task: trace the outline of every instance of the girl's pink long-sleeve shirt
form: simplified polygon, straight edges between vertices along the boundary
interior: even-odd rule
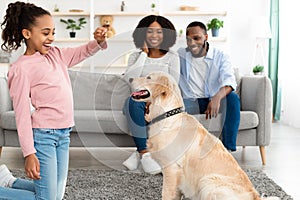
[[[12,64],[8,73],[8,83],[15,113],[17,127],[20,145],[24,156],[36,153],[34,146],[33,135],[32,128],[49,128],[53,129],[66,128],[74,126],[73,107],[73,99],[71,83],[68,73],[68,67],[72,67],[87,58],[93,55],[102,48],[95,40],[84,45],[74,48],[62,48],[52,47],[46,55],[42,55],[38,52],[30,56],[24,55],[20,57],[17,61]],[[36,111],[31,114],[30,101]],[[105,44],[103,48],[106,48],[106,42]]]

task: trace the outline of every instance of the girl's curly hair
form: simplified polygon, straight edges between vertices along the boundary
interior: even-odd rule
[[[47,11],[42,8],[30,3],[26,3],[18,1],[17,2],[9,4],[4,17],[4,21],[0,24],[3,31],[2,34],[3,43],[0,48],[5,51],[10,52],[13,50],[17,50],[21,45],[21,43],[24,38],[22,34],[22,29],[30,29],[34,26],[36,22],[36,18],[40,17],[44,15],[48,15],[51,16],[51,14]]]

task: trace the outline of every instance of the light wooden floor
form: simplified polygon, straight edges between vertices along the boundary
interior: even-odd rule
[[[266,147],[267,162],[266,166],[262,166],[258,147],[246,147],[244,150],[241,146],[233,155],[237,160],[240,165],[244,168],[261,169],[271,178],[296,200],[300,200],[300,158],[300,129],[292,128],[288,126],[282,125],[279,123],[274,123],[272,126],[272,137],[270,146]],[[132,148],[90,148],[86,149],[80,148],[71,148],[70,153],[70,168],[99,168],[103,169],[112,168],[125,170],[121,163],[135,150]],[[15,148],[5,147],[3,149],[2,156],[0,160],[0,164],[4,163],[11,169],[24,167],[24,162],[20,148]]]

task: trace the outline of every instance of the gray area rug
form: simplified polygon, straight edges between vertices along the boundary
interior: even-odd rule
[[[162,175],[150,175],[143,173],[132,172],[112,170],[84,169],[71,169],[69,172],[65,195],[64,199],[67,200],[161,200],[162,180]],[[259,193],[269,196],[277,196],[284,200],[292,200],[293,198],[289,195],[263,172],[260,170],[245,170],[253,184]],[[25,177],[23,170],[12,170],[13,174],[18,177]]]

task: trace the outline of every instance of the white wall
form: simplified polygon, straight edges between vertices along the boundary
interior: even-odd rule
[[[171,0],[155,0],[151,1],[145,0],[125,0],[126,7],[127,11],[138,12],[148,12],[150,9],[150,4],[154,1],[158,6],[158,11],[171,11],[178,10],[181,5],[198,6],[200,11],[222,11],[226,10],[228,14],[225,18],[225,28],[221,30],[221,36],[226,36],[227,38],[226,43],[216,42],[211,44],[212,46],[216,46],[223,49],[230,54],[233,65],[240,68],[240,72],[243,74],[247,74],[251,73],[253,56],[255,44],[255,38],[251,29],[255,16],[264,15],[264,16],[268,15],[269,9],[269,0],[250,0],[246,1],[230,0]],[[61,11],[66,11],[72,8],[77,8],[89,11],[90,5],[88,0],[75,0],[71,1],[63,0],[54,0],[50,1],[46,0],[32,0],[28,1],[41,6],[51,11],[53,10],[55,4],[57,4]],[[118,33],[129,34],[124,32],[127,28],[129,32],[133,30],[139,20],[139,17],[115,17],[114,26]],[[107,1],[99,0],[95,0],[95,12],[118,12],[120,9],[121,0]],[[205,21],[212,17],[201,18],[195,16],[191,17],[168,17],[175,25],[176,29],[184,29],[188,23],[194,20]],[[104,54],[105,58],[110,54],[116,51],[121,54],[125,51],[120,51],[120,48],[131,49],[135,48],[132,44],[128,45],[122,44],[111,44],[111,50]],[[66,35],[67,33],[62,25],[57,18],[56,20],[57,37]],[[8,3],[15,2],[11,0],[1,0],[1,5],[0,10],[1,16],[1,22],[5,13]],[[85,38],[88,31],[81,30],[79,34]],[[111,61],[102,59],[102,62],[108,63]],[[11,60],[13,61],[18,56],[14,55]],[[181,45],[185,45],[184,41],[179,44]],[[178,48],[177,44],[174,48]]]
[[[279,44],[280,48],[279,57],[279,84],[282,89],[282,109],[281,122],[288,125],[298,128],[300,128],[300,122],[299,118],[300,108],[300,97],[299,90],[300,80],[299,78],[300,70],[298,58],[299,58],[299,50],[294,50],[293,45],[296,49],[299,47],[300,43],[298,39],[291,35],[291,27],[294,27],[295,25],[294,19],[300,19],[300,14],[298,8],[294,4],[293,0],[287,0],[289,1],[280,2],[280,9],[281,13],[280,18],[280,39],[281,39]]]
[[[269,12],[269,0],[262,0],[242,1],[232,0],[230,7],[231,22],[230,37],[230,43],[231,55],[232,61],[234,65],[239,66],[240,70],[243,74],[248,74],[252,72],[253,64],[253,60],[255,44],[255,37],[252,30],[254,21],[257,16],[268,16]],[[267,50],[268,44],[264,44],[265,50]],[[267,54],[265,52],[265,58],[266,56]]]

